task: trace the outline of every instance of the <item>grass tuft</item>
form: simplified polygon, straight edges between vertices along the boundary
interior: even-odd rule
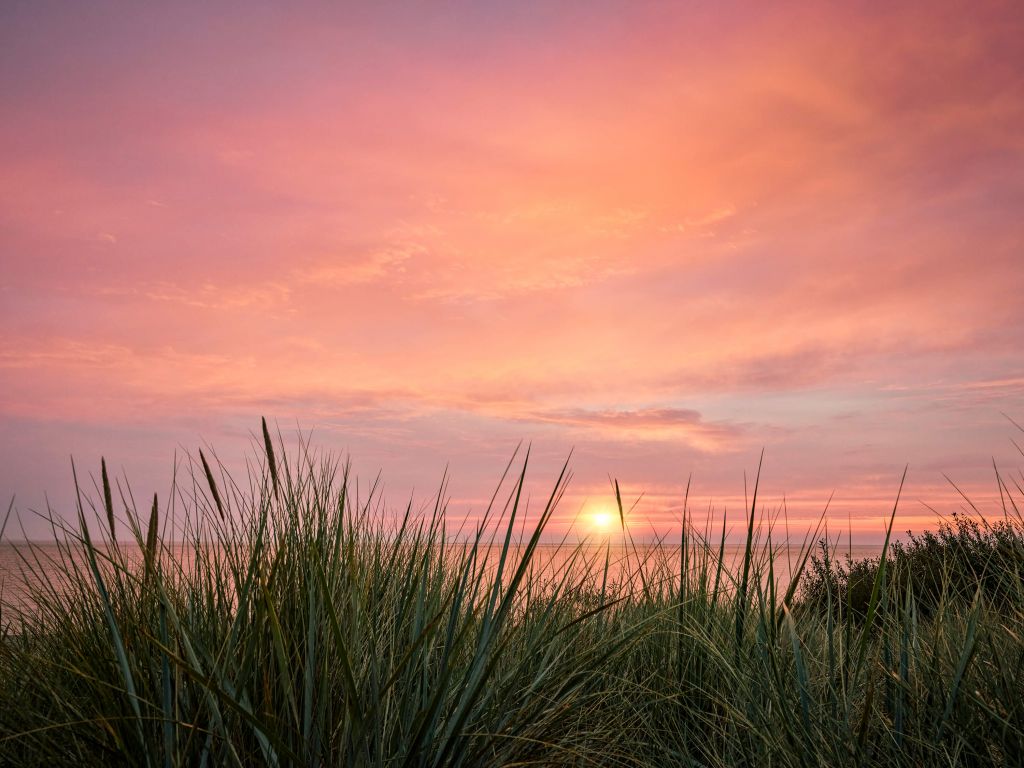
[[[542,509],[526,514],[527,455],[513,457],[478,525],[448,519],[445,481],[423,513],[390,514],[377,484],[359,494],[347,465],[302,443],[291,456],[263,423],[259,460],[243,482],[220,470],[219,484],[202,450],[190,483],[177,483],[162,510],[155,494],[145,523],[122,481],[124,517],[115,519],[105,459],[97,504],[80,489],[75,525],[50,510],[53,541],[0,545],[19,565],[0,592],[0,765],[301,766],[416,766],[563,765],[567,766],[1012,765],[1024,751],[1024,529],[1011,488],[999,478],[1004,519],[960,518],[932,533],[889,544],[876,561],[837,563],[827,532],[817,555],[805,544],[785,568],[772,537],[772,516],[757,508],[758,473],[739,562],[728,562],[724,534],[694,525],[687,486],[679,543],[650,546],[634,538],[618,482],[614,482],[623,544],[544,546],[545,532],[571,477],[566,463]]]

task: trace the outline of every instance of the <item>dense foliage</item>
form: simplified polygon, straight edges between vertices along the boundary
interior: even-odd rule
[[[993,522],[954,514],[949,522],[941,522],[937,532],[927,531],[920,535],[909,532],[907,541],[893,543],[886,558],[885,577],[898,595],[909,591],[920,611],[929,616],[952,603],[968,604],[977,597],[984,600],[989,609],[1011,612],[1020,608],[1018,601],[1024,576],[1024,529],[1010,518]],[[818,610],[830,610],[839,615],[848,614],[856,620],[864,618],[870,602],[873,584],[880,577],[881,557],[837,560],[833,545],[823,540],[819,545],[819,554],[812,555],[802,586],[803,604]]]

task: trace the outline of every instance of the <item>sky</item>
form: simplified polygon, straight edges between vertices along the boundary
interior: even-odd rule
[[[934,528],[937,517],[967,507],[947,477],[988,514],[1000,510],[994,466],[1021,483],[1024,407],[1024,13],[1020,3],[742,3],[728,2],[84,4],[14,1],[0,8],[0,499],[14,498],[29,537],[43,530],[32,509],[73,516],[70,460],[96,473],[101,455],[143,495],[168,489],[175,455],[207,445],[236,467],[266,418],[290,440],[301,429],[318,446],[348,457],[361,479],[381,473],[388,504],[430,497],[448,467],[452,509],[478,514],[517,445],[531,445],[532,511],[572,450],[573,481],[552,525],[557,532],[609,502],[609,478],[618,478],[638,526],[674,531],[688,477],[693,505],[740,516],[764,449],[759,499],[798,527],[818,517],[831,494],[830,528],[877,538],[909,464],[896,530]]]

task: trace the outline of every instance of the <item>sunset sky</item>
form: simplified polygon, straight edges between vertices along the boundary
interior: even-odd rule
[[[904,465],[911,465],[897,529],[922,528],[961,505],[944,472],[990,513],[999,507],[992,459],[1010,476],[1020,471],[1024,398],[1024,13],[1020,3],[522,3],[137,4],[9,2],[0,13],[0,500],[16,497],[30,536],[42,531],[25,511],[45,505],[71,513],[70,455],[95,473],[101,454],[143,494],[168,489],[174,452],[210,443],[229,465],[247,449],[263,415],[288,435],[301,425],[318,445],[349,454],[361,478],[382,474],[390,503],[430,496],[448,464],[453,509],[479,511],[518,442],[530,443],[537,492],[549,485],[570,449],[575,477],[555,527],[561,531],[582,506],[605,503],[612,475],[657,531],[671,530],[690,473],[695,503],[739,513],[763,447],[762,499],[772,508],[786,497],[792,522],[816,515],[834,490],[832,525],[871,539],[892,505]]]

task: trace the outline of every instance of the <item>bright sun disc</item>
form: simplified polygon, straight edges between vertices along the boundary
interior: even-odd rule
[[[593,513],[591,519],[594,527],[600,530],[604,530],[610,527],[613,521],[613,518],[610,512],[602,510]]]

